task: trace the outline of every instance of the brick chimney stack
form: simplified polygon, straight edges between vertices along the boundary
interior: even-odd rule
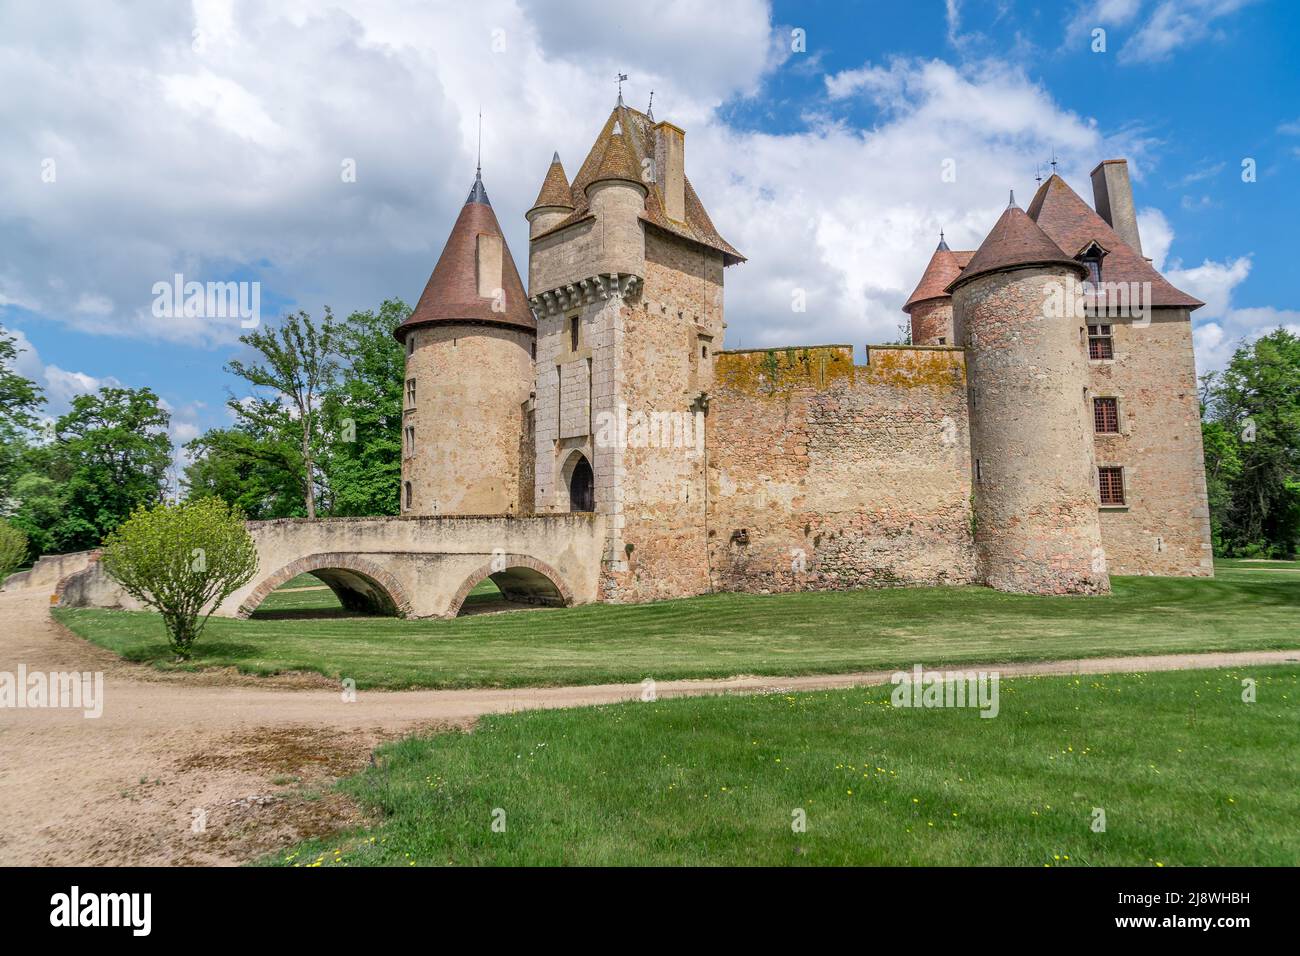
[[[1091,173],[1095,210],[1133,250],[1142,255],[1142,250],[1131,186],[1126,159],[1104,160]]]

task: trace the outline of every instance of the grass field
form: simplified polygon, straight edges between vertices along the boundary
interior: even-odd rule
[[[770,595],[721,594],[635,606],[594,605],[422,621],[342,616],[319,602],[335,602],[330,591],[278,592],[263,605],[265,616],[244,621],[214,617],[196,644],[191,667],[232,666],[256,675],[305,670],[354,679],[359,687],[444,687],[556,685],[755,674],[789,675],[984,661],[1008,662],[1126,654],[1300,648],[1300,563],[1224,562],[1215,579],[1114,578],[1112,595],[1100,598],[1015,596],[977,587],[895,589]],[[149,613],[64,608],[53,613],[74,632],[129,659],[173,667],[158,616]]]
[[[409,739],[379,750],[375,767],[339,785],[380,817],[375,828],[302,844],[263,862],[286,865],[590,864],[1167,866],[1171,865],[1300,865],[1300,771],[1300,667],[1292,665],[1236,671],[1193,671],[1114,676],[1022,678],[1000,682],[1000,716],[983,720],[974,709],[895,709],[887,687],[792,695],[695,698],[485,718],[474,732]],[[1242,702],[1243,677],[1257,680],[1257,703]],[[1105,811],[1105,832],[1093,832],[1094,807]],[[806,833],[791,829],[798,810],[806,814]],[[504,812],[504,833],[491,828],[497,810]]]

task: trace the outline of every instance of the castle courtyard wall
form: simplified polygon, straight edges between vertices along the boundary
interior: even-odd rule
[[[849,345],[729,352],[718,356],[708,418],[708,544],[714,589],[756,592],[971,583],[975,574],[971,534],[969,437],[964,356],[959,348],[870,347],[866,366],[855,366]]]

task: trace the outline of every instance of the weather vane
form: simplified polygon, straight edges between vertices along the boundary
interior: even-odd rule
[[[653,102],[654,90],[650,91],[649,102],[647,109],[647,116],[653,119]]]
[[[618,91],[618,101],[621,106],[622,102],[622,96],[621,89],[622,83],[628,79],[628,75],[624,73],[617,73]]]
[[[1056,158],[1054,148],[1052,151],[1052,158],[1049,165],[1051,166],[1054,174],[1056,173],[1056,169],[1058,164]]]
[[[1035,180],[1036,184],[1041,184],[1043,180],[1041,173],[1041,163],[1036,164],[1036,173]]]

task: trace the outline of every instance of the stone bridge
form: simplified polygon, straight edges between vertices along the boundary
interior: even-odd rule
[[[469,591],[489,577],[507,600],[550,605],[584,604],[597,599],[603,542],[603,517],[588,513],[564,513],[551,515],[459,517],[404,517],[288,519],[248,523],[259,557],[258,570],[250,582],[229,597],[215,612],[217,616],[248,617],[272,591],[299,574],[311,572],[335,592],[345,607],[417,618],[457,616]],[[102,570],[93,551],[75,569],[51,585],[60,606],[138,607]]]

